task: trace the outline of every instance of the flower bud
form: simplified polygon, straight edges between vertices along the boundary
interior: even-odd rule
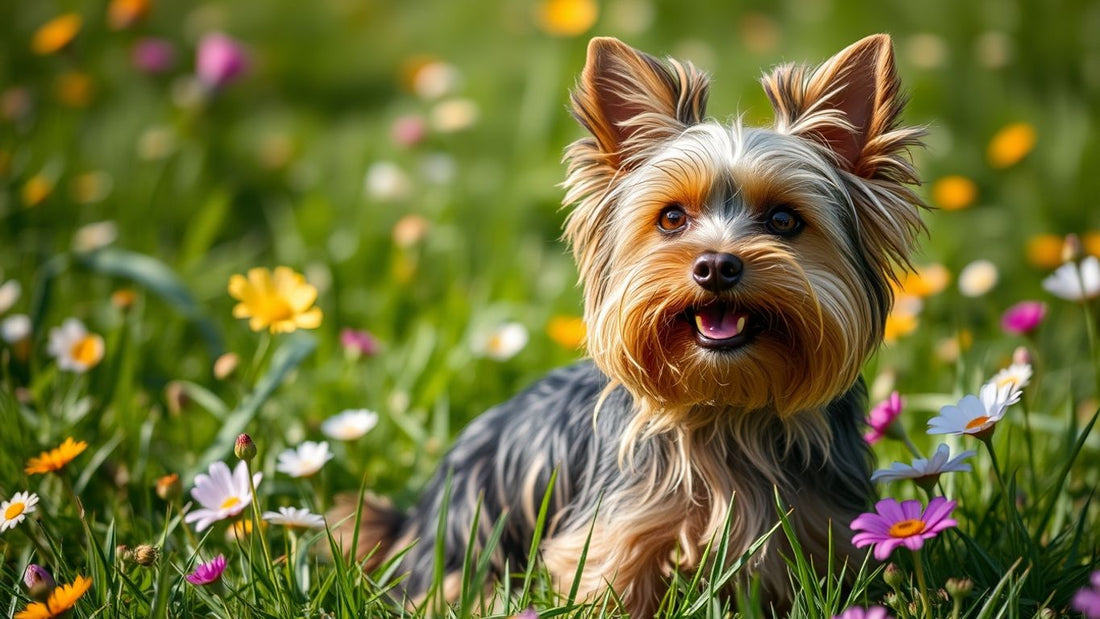
[[[26,568],[23,579],[29,596],[36,601],[43,602],[47,599],[56,586],[56,582],[46,569],[36,564],[29,564]]]
[[[240,459],[249,462],[257,455],[257,448],[250,436],[246,433],[242,433],[237,437],[234,449],[235,455]]]
[[[172,473],[156,479],[155,491],[157,496],[164,501],[170,501],[174,500],[180,496],[182,491],[182,485],[178,474]]]
[[[121,544],[116,547],[116,556],[120,562],[130,562],[134,560],[134,551],[127,545]]]
[[[190,403],[190,399],[184,390],[184,385],[179,381],[170,381],[165,387],[164,395],[167,408],[172,415],[179,415],[184,408]]]
[[[947,593],[955,600],[961,601],[969,595],[973,589],[973,581],[967,578],[951,578],[946,581],[945,586]]]
[[[240,359],[236,353],[231,352],[223,354],[216,359],[213,366],[213,375],[218,380],[223,380],[232,375],[239,365]]]
[[[884,580],[891,588],[896,589],[900,588],[904,584],[905,576],[897,565],[893,563],[889,563],[884,570]]]
[[[1032,360],[1030,352],[1027,347],[1021,346],[1015,349],[1012,356],[1012,362],[1015,364],[1026,365],[1030,365]]]
[[[136,547],[133,551],[134,561],[139,565],[147,567],[153,565],[158,560],[160,553],[159,548],[147,544],[143,544]]]

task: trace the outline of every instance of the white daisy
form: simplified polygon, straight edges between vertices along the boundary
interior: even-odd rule
[[[326,526],[323,516],[311,512],[307,509],[302,508],[284,507],[279,507],[277,512],[267,511],[262,516],[263,520],[276,525],[280,525],[292,528],[322,529]]]
[[[6,531],[13,528],[24,520],[28,514],[35,511],[39,498],[36,493],[25,492],[18,492],[10,499],[0,504],[0,532]]]
[[[247,463],[239,461],[232,473],[224,462],[217,461],[211,464],[207,474],[198,474],[195,478],[195,486],[190,493],[203,507],[187,514],[184,519],[187,523],[195,522],[195,531],[201,531],[218,521],[239,514],[252,502],[252,493],[249,483]],[[263,474],[257,471],[252,477],[252,485],[259,486]]]
[[[1100,295],[1100,260],[1095,256],[1088,256],[1079,263],[1067,262],[1056,270],[1042,282],[1043,288],[1052,294],[1063,299],[1073,301],[1080,301]]]
[[[990,261],[985,259],[972,262],[962,269],[959,275],[958,284],[960,292],[966,297],[979,297],[987,293],[996,285],[999,276],[996,265]]]
[[[0,285],[0,314],[7,312],[17,302],[21,295],[22,290],[20,282],[16,280],[10,280]]]
[[[31,336],[32,324],[30,318],[25,314],[14,314],[5,318],[0,324],[0,338],[11,345],[25,340]]]
[[[102,337],[93,333],[89,333],[83,323],[75,318],[68,318],[61,326],[50,330],[47,351],[56,358],[59,369],[81,373],[86,372],[100,362],[104,355],[104,341]]]
[[[330,438],[337,440],[350,441],[360,438],[373,428],[378,422],[378,414],[368,409],[347,409],[321,423],[321,431]]]
[[[474,344],[474,352],[497,361],[505,361],[514,356],[525,347],[529,339],[529,335],[525,326],[517,322],[506,323],[483,335]]]
[[[987,383],[981,388],[979,396],[969,395],[962,398],[957,405],[948,405],[943,407],[939,415],[929,420],[927,433],[932,434],[966,434],[975,435],[992,429],[1004,415],[1007,407],[1019,401],[1021,392],[1012,385],[1000,387],[992,383]]]
[[[1028,384],[1033,373],[1031,366],[1026,363],[1014,363],[1006,368],[1001,370],[990,379],[989,383],[995,385],[999,388],[1008,385],[1018,390],[1024,387]]]
[[[308,477],[318,472],[327,461],[335,457],[329,450],[328,442],[321,442],[305,441],[296,448],[285,450],[277,456],[276,470],[287,474],[293,477]]]
[[[947,472],[971,472],[971,465],[962,461],[976,454],[975,450],[967,450],[951,458],[948,445],[941,443],[931,458],[919,458],[914,460],[910,466],[896,461],[887,469],[882,469],[873,473],[871,477],[872,482],[888,482],[906,479],[919,480],[928,479],[934,483],[940,474]]]

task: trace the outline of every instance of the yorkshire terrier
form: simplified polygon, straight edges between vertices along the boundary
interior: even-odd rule
[[[462,432],[414,509],[402,512],[372,497],[363,503],[356,554],[374,553],[368,567],[399,553],[403,592],[414,600],[426,593],[435,572],[437,535],[442,532],[444,595],[452,599],[458,590],[466,547],[483,548],[497,520],[504,518],[503,534],[490,559],[496,573],[525,566],[544,494],[556,470],[539,556],[561,590],[569,592],[579,571],[581,594],[593,600],[610,586],[624,611],[635,617],[653,616],[673,570],[697,570],[709,542],[727,535],[732,561],[778,522],[777,490],[803,549],[823,566],[831,549],[841,559],[854,554],[847,525],[872,498],[869,449],[862,438],[865,393],[860,368],[880,343],[898,270],[908,268],[923,205],[911,187],[919,182],[907,151],[920,145],[922,130],[898,124],[903,105],[890,37],[878,34],[859,41],[817,67],[783,64],[761,79],[777,117],[772,128],[723,124],[704,117],[709,79],[688,63],[658,60],[611,38],[593,38],[572,101],[573,115],[591,135],[573,142],[566,151],[565,205],[574,205],[564,226],[583,284],[589,360],[555,371],[510,401],[487,411]],[[749,565],[769,599],[781,604],[792,597],[781,542],[773,538],[753,556]]]

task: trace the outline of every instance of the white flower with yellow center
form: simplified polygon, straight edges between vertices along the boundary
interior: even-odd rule
[[[968,472],[972,470],[970,464],[963,461],[977,453],[972,450],[965,451],[952,458],[948,445],[941,443],[931,458],[919,458],[914,460],[910,466],[896,461],[889,468],[878,470],[871,475],[871,482],[888,482],[906,479],[911,479],[919,482],[927,479],[934,483],[943,472]]]
[[[104,340],[100,335],[89,332],[81,321],[75,318],[69,318],[60,326],[50,330],[47,349],[49,354],[55,358],[60,369],[80,373],[86,372],[97,365],[104,357]]]
[[[529,339],[529,335],[525,326],[517,322],[510,322],[502,325],[483,335],[475,344],[474,348],[477,353],[497,361],[504,361],[513,357],[525,347]]]
[[[184,519],[187,523],[195,523],[195,530],[200,532],[215,522],[237,515],[245,509],[252,501],[252,493],[249,481],[247,464],[241,460],[232,472],[225,463],[219,461],[211,464],[207,474],[198,474],[195,478],[195,485],[190,494],[203,507],[187,514]],[[252,478],[252,486],[258,486],[264,474],[257,471]]]
[[[274,525],[279,525],[292,528],[321,529],[325,527],[325,522],[323,516],[311,512],[307,509],[302,508],[284,507],[279,507],[277,512],[268,511],[263,514],[262,519]]]
[[[378,414],[368,409],[347,409],[329,418],[322,422],[321,429],[326,436],[335,440],[352,441],[362,437],[378,423]]]
[[[1100,295],[1100,260],[1095,256],[1088,256],[1079,263],[1067,262],[1056,270],[1042,282],[1043,288],[1052,294],[1063,299],[1071,301],[1080,301],[1093,298]]]
[[[966,434],[982,436],[992,431],[997,422],[1003,418],[1007,407],[1019,401],[1021,392],[1010,384],[1000,387],[992,383],[987,383],[981,388],[979,396],[969,395],[965,396],[955,405],[944,406],[939,414],[928,421],[928,434]]]
[[[13,528],[23,521],[29,513],[35,512],[39,498],[35,493],[25,492],[18,492],[10,499],[0,504],[0,532],[6,531]]]
[[[311,476],[318,472],[327,461],[335,456],[330,452],[328,442],[321,442],[305,441],[296,448],[285,450],[277,456],[276,470],[297,478]]]
[[[1031,366],[1026,363],[1014,363],[1006,368],[1001,370],[990,379],[989,383],[996,385],[999,389],[1009,385],[1016,390],[1022,389],[1028,384],[1033,373]]]

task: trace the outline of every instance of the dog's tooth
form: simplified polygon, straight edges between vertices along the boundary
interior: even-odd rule
[[[694,316],[696,328],[701,333],[705,333],[704,323],[703,319],[700,314],[696,313]]]
[[[738,318],[736,330],[737,334],[740,334],[743,330],[746,323],[746,317],[743,315]]]

